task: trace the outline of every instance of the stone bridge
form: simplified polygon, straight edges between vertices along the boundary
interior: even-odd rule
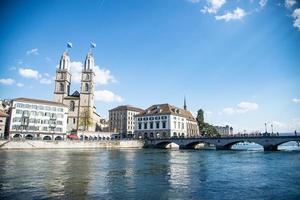
[[[152,148],[166,148],[167,144],[173,143],[177,144],[182,149],[194,149],[196,145],[201,143],[210,144],[215,146],[217,150],[230,150],[233,145],[242,142],[249,142],[258,144],[263,147],[265,151],[274,151],[278,150],[278,146],[284,143],[295,141],[300,141],[300,136],[251,136],[247,137],[243,136],[235,136],[233,137],[209,137],[187,138],[176,138],[154,139],[149,139],[145,141],[145,147]]]

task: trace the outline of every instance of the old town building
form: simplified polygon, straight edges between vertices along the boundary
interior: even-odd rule
[[[12,105],[9,111],[10,118],[9,125],[9,138],[41,139],[46,140],[61,140],[65,139],[67,131],[67,120],[68,108],[63,104],[51,101],[37,99],[21,98],[17,98],[12,100]]]
[[[194,137],[199,135],[199,129],[196,121],[191,112],[186,109],[186,104],[184,105],[184,109],[179,108],[168,104],[157,104],[151,106],[141,113],[135,116],[135,124],[136,122],[135,131],[135,138],[155,138],[178,137]]]
[[[122,105],[124,106],[119,106],[110,110],[109,111],[109,128],[111,132],[118,133],[122,136],[120,137],[125,137],[129,136],[133,134],[135,129],[135,123],[134,116],[144,111],[143,109],[142,109],[127,105]]]
[[[59,66],[56,72],[55,82],[54,97],[54,101],[61,103],[65,105],[69,108],[67,123],[67,130],[70,132],[79,130],[88,131],[100,131],[102,127],[101,128],[101,123],[103,120],[97,112],[94,103],[94,95],[95,85],[94,81],[95,77],[94,68],[95,64],[92,52],[90,51],[86,57],[81,75],[81,83],[80,92],[76,91],[71,94],[70,92],[71,84],[71,77],[70,69],[71,61],[68,52],[64,52],[62,56],[60,61]],[[89,120],[92,123],[84,123]]]

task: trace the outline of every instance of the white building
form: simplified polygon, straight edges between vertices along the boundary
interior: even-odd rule
[[[178,137],[193,137],[199,135],[199,130],[197,122],[193,116],[190,111],[186,110],[186,106],[184,106],[185,110],[168,104],[158,104],[152,106],[148,108],[142,113],[135,116],[135,121],[136,125],[135,130],[135,137],[140,138],[155,138]]]
[[[8,116],[4,111],[0,109],[0,139],[3,139],[4,137],[5,130],[6,124],[6,120]]]
[[[222,136],[226,136],[234,134],[233,133],[233,128],[228,126],[228,125],[224,126],[214,126],[219,134]]]
[[[110,110],[109,111],[109,128],[110,132],[112,132],[117,133],[122,135],[122,137],[127,137],[128,134],[133,134],[135,129],[135,123],[134,116],[144,111],[143,109],[142,109],[127,105],[122,105],[124,106],[119,106]]]
[[[36,138],[46,140],[61,140],[66,137],[67,129],[67,120],[68,108],[63,104],[55,102],[43,100],[35,99],[21,98],[17,98],[12,100],[12,106],[10,110],[9,134],[9,138],[17,138],[34,139]]]

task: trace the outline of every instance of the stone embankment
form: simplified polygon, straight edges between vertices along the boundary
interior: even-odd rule
[[[107,148],[143,148],[144,144],[144,140],[113,140],[93,141],[84,141],[76,140],[58,141],[54,141],[32,140],[10,140],[12,141],[4,140],[0,140],[0,150],[11,149],[74,149],[78,149]]]

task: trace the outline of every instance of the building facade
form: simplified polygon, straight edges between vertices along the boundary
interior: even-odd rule
[[[135,124],[136,122],[135,131],[135,138],[158,138],[179,137],[194,137],[199,136],[199,129],[196,121],[191,112],[186,109],[186,105],[184,106],[185,110],[168,104],[158,104],[152,106],[148,108],[142,113],[135,116]]]
[[[95,77],[94,68],[95,64],[92,52],[89,52],[86,57],[81,75],[81,83],[80,92],[76,91],[71,94],[70,95],[71,79],[70,67],[71,63],[70,58],[68,52],[64,52],[61,58],[58,69],[56,71],[55,85],[54,94],[54,101],[66,105],[69,109],[67,123],[67,128],[68,132],[80,130],[89,131],[101,131],[101,121],[103,120],[97,112],[94,103],[94,93],[95,85],[94,81]],[[92,123],[85,123],[90,122]]]
[[[68,108],[63,104],[55,102],[43,100],[23,98],[12,99],[12,106],[9,112],[10,117],[9,126],[9,138],[41,139],[46,140],[62,140],[66,138],[67,128],[67,124]]]
[[[219,134],[222,136],[228,136],[233,134],[233,128],[228,126],[228,125],[224,126],[214,126]]]
[[[8,115],[4,112],[5,111],[0,109],[0,139],[4,139],[5,135],[4,136],[5,132],[6,122]]]
[[[109,128],[110,132],[120,133],[121,137],[126,137],[129,135],[134,133],[136,123],[135,122],[135,118],[134,120],[135,115],[139,114],[145,110],[142,109],[127,105],[123,105],[125,106],[119,106],[110,110],[109,111]]]

